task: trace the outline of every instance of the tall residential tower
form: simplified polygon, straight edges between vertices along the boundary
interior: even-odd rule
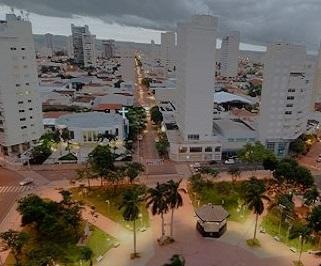
[[[220,75],[224,77],[236,77],[238,73],[239,53],[240,36],[240,32],[236,31],[233,31],[228,34],[222,39],[222,43],[220,53],[221,53],[220,68]]]
[[[260,140],[266,147],[274,152],[277,156],[282,157],[286,155],[289,147],[289,143],[299,137],[306,129],[308,111],[308,107],[310,102],[310,97],[311,86],[309,78],[309,74],[306,63],[306,51],[303,46],[293,45],[285,43],[276,43],[268,46],[265,57],[263,78],[264,78],[262,91],[258,130]]]
[[[1,153],[6,155],[19,154],[29,148],[31,142],[38,140],[43,132],[42,114],[40,97],[35,89],[38,85],[36,61],[35,58],[35,51],[31,23],[13,14],[6,15],[6,21],[0,21],[0,139]]]

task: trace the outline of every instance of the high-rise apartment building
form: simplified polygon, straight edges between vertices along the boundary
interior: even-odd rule
[[[66,51],[69,58],[74,58],[74,56],[73,41],[72,36],[68,36],[66,40]]]
[[[83,26],[76,26],[73,24],[71,25],[72,37],[73,49],[74,59],[77,64],[87,67],[93,65],[95,65],[96,60],[95,35],[91,35],[89,29],[88,25]]]
[[[52,53],[54,49],[53,40],[53,35],[49,33],[46,33],[44,36],[44,44],[46,45],[43,45],[47,48],[52,50]]]
[[[220,75],[224,77],[236,77],[238,73],[239,53],[240,36],[240,32],[236,31],[233,31],[228,34],[222,39],[222,43],[220,52],[221,56],[220,65]]]
[[[175,32],[163,32],[165,33],[161,33],[161,60],[163,64],[167,69],[172,70],[174,70],[173,69],[175,65],[175,52],[176,40],[176,36]]]
[[[312,108],[311,108],[313,112],[315,110],[320,112],[321,110],[321,43],[320,46],[318,57],[317,60],[315,67],[314,75],[313,80],[312,99],[312,105],[311,103]]]
[[[174,160],[221,160],[221,145],[213,134],[213,101],[215,78],[214,74],[216,62],[215,57],[218,18],[207,15],[198,15],[193,17],[187,22],[178,24],[177,33],[177,56],[176,73],[177,77],[176,84],[176,111],[175,118],[180,132],[174,137],[169,129],[168,134],[170,145],[170,157]]]
[[[134,82],[135,78],[135,49],[131,47],[121,47],[119,48],[120,62],[120,73],[122,77],[122,81],[123,80],[127,82]]]
[[[266,147],[274,152],[277,156],[281,157],[287,154],[290,142],[294,140],[306,131],[308,108],[310,101],[310,94],[311,88],[309,70],[306,64],[306,52],[305,47],[297,45],[293,45],[285,43],[276,43],[268,46],[264,62],[263,85],[259,118],[258,131],[260,140]]]
[[[1,153],[6,155],[19,154],[30,147],[31,142],[38,140],[43,132],[42,114],[40,97],[35,89],[38,85],[36,61],[35,58],[35,50],[33,37],[31,23],[13,14],[10,14],[6,16],[6,21],[0,21],[0,139]]]
[[[115,41],[113,40],[104,40],[102,43],[102,55],[105,59],[109,59],[113,57],[115,54]]]

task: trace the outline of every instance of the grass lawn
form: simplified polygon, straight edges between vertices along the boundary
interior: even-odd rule
[[[249,217],[250,212],[246,206],[244,206],[241,195],[242,195],[241,184],[243,182],[237,182],[233,185],[232,182],[227,182],[218,182],[207,184],[202,185],[200,189],[189,189],[191,192],[190,196],[193,201],[194,207],[201,206],[204,204],[210,203],[215,204],[222,204],[225,209],[230,213],[229,219],[233,221],[240,222],[244,222]],[[195,190],[196,195],[192,192]]]
[[[73,198],[82,202],[90,206],[95,206],[97,212],[98,212],[116,222],[121,224],[128,229],[132,230],[132,222],[128,222],[123,219],[122,212],[118,209],[122,199],[123,192],[128,189],[130,185],[125,185],[123,186],[118,186],[115,192],[113,187],[93,187],[89,189],[86,195],[81,193],[82,188],[75,188],[71,189],[72,195]],[[149,225],[149,215],[144,203],[140,207],[141,218],[139,218],[136,224],[137,226],[137,230],[148,227]]]
[[[103,255],[110,250],[117,241],[117,240],[96,227],[91,225],[90,228],[92,232],[84,244],[92,249],[93,253],[93,263],[99,255]],[[78,266],[80,261],[80,247],[71,243],[70,245],[64,246],[64,251],[67,256],[66,259],[70,262],[64,262],[63,266],[64,265],[73,266]],[[15,261],[13,256],[10,253],[6,260],[5,265],[14,265]],[[84,266],[89,266],[91,263],[83,261],[82,264]]]
[[[91,235],[90,236],[87,241],[87,246],[91,248],[94,254],[94,259],[95,259],[101,255],[105,254],[106,252],[110,250],[117,241],[115,238],[107,234],[98,228],[93,226],[92,225],[93,230]]]
[[[300,242],[299,238],[289,239],[288,234],[289,224],[287,223],[283,220],[283,222],[281,226],[280,235],[279,234],[280,216],[278,211],[272,209],[263,219],[262,224],[261,222],[261,227],[263,227],[267,233],[273,236],[278,236],[281,242],[285,243],[287,246],[292,247],[299,251],[300,247]],[[303,248],[304,251],[314,249],[314,244],[312,239],[311,238],[308,242],[304,243]]]

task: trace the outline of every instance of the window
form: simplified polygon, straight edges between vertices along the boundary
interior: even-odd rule
[[[0,132],[4,132],[4,129],[2,128],[0,128]]]
[[[25,83],[26,86],[29,86],[31,84],[29,83]]]
[[[20,84],[16,84],[16,87],[20,87]]]
[[[119,129],[117,127],[115,130],[115,135],[118,136],[119,134]]]
[[[22,56],[23,61],[26,57],[24,56]]]
[[[30,99],[29,98],[28,103],[31,103],[33,101]]]
[[[188,136],[188,140],[199,140],[199,134],[189,134]]]
[[[23,101],[18,101],[18,104],[23,104]]]
[[[69,131],[70,137],[72,139],[74,139],[74,131]]]
[[[34,110],[32,109],[34,108],[29,108],[30,111]]]
[[[26,118],[20,118],[20,121],[26,121]]]
[[[221,151],[221,147],[219,146],[217,147],[215,147],[215,152],[220,152]]]
[[[287,104],[286,107],[293,107],[293,104]]]
[[[289,90],[288,88],[288,92],[295,92],[295,89],[290,88]]]
[[[202,152],[202,147],[190,147],[190,152],[193,153],[198,153]]]
[[[26,126],[21,126],[21,129],[26,129],[28,127]]]
[[[28,117],[31,119],[33,119],[33,116]]]
[[[24,113],[26,111],[24,110],[19,110],[19,113]]]
[[[9,49],[13,51],[14,50],[18,50],[14,47],[12,47]]]
[[[22,46],[21,50],[25,50],[24,46],[23,48]]]
[[[212,147],[206,147],[205,150],[205,152],[212,152]]]
[[[292,111],[286,111],[285,114],[287,115],[291,115],[292,113]]]
[[[289,96],[288,95],[287,100],[294,100],[294,96]]]
[[[179,147],[179,153],[186,153],[187,151],[187,147]]]

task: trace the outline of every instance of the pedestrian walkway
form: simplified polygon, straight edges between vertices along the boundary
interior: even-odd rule
[[[35,188],[33,187],[35,186],[29,185],[31,186],[0,186],[0,194],[9,193],[19,193],[29,191]]]

